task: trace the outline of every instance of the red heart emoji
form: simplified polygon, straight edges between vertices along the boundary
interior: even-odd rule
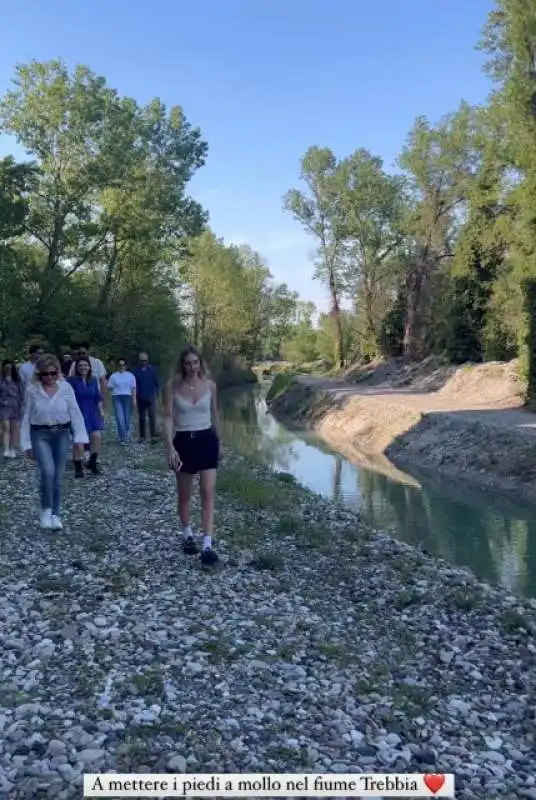
[[[443,786],[445,782],[445,775],[441,774],[425,774],[423,779],[426,786],[433,794],[437,793]]]

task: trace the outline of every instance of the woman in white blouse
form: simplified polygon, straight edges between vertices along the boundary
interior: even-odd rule
[[[35,458],[40,472],[41,528],[46,529],[58,530],[62,528],[60,515],[61,488],[70,447],[72,432],[73,443],[82,445],[88,442],[86,428],[72,388],[68,382],[63,380],[59,361],[54,355],[44,354],[37,361],[32,380],[27,389],[25,409],[21,427],[21,447],[30,458]]]

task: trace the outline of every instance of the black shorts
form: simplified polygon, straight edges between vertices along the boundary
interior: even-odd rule
[[[176,432],[173,442],[173,446],[181,458],[182,464],[179,472],[189,474],[196,474],[202,471],[218,468],[220,446],[218,438],[213,428],[190,432],[184,431]]]

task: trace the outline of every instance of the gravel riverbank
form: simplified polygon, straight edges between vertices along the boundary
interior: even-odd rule
[[[174,482],[159,451],[135,445],[122,450],[109,443],[102,477],[68,482],[62,533],[41,533],[36,526],[33,466],[21,460],[0,465],[0,797],[65,800],[79,797],[83,771],[197,772],[384,771],[455,772],[460,798],[536,798],[536,603],[523,602],[379,533],[363,530],[357,516],[295,486],[286,475],[275,476],[227,452],[220,476],[217,517],[222,565],[213,572],[202,570],[196,558],[182,555],[175,516]]]

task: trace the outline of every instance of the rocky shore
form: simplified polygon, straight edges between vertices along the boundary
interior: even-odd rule
[[[427,469],[453,480],[488,488],[536,501],[536,415],[514,406],[508,407],[495,398],[486,404],[485,389],[476,382],[477,391],[467,395],[446,391],[420,393],[390,385],[371,387],[345,382],[302,377],[289,378],[269,402],[271,411],[290,424],[313,430],[333,446],[358,461],[364,456],[383,456],[399,469],[411,472],[412,467]],[[451,381],[455,388],[460,376],[455,374]],[[500,381],[495,381],[492,390],[500,389]],[[514,398],[508,397],[505,402],[513,402]]]
[[[20,460],[0,465],[0,796],[14,800],[79,798],[83,771],[160,772],[420,771],[456,773],[460,798],[536,798],[536,603],[512,597],[380,533],[363,529],[358,516],[297,487],[289,476],[270,473],[227,451],[219,479],[217,526],[222,564],[217,571],[204,572],[195,558],[183,556],[176,525],[173,477],[164,468],[163,453],[135,445],[123,450],[107,444],[102,477],[67,483],[64,531],[52,534],[37,530],[33,466]]]

